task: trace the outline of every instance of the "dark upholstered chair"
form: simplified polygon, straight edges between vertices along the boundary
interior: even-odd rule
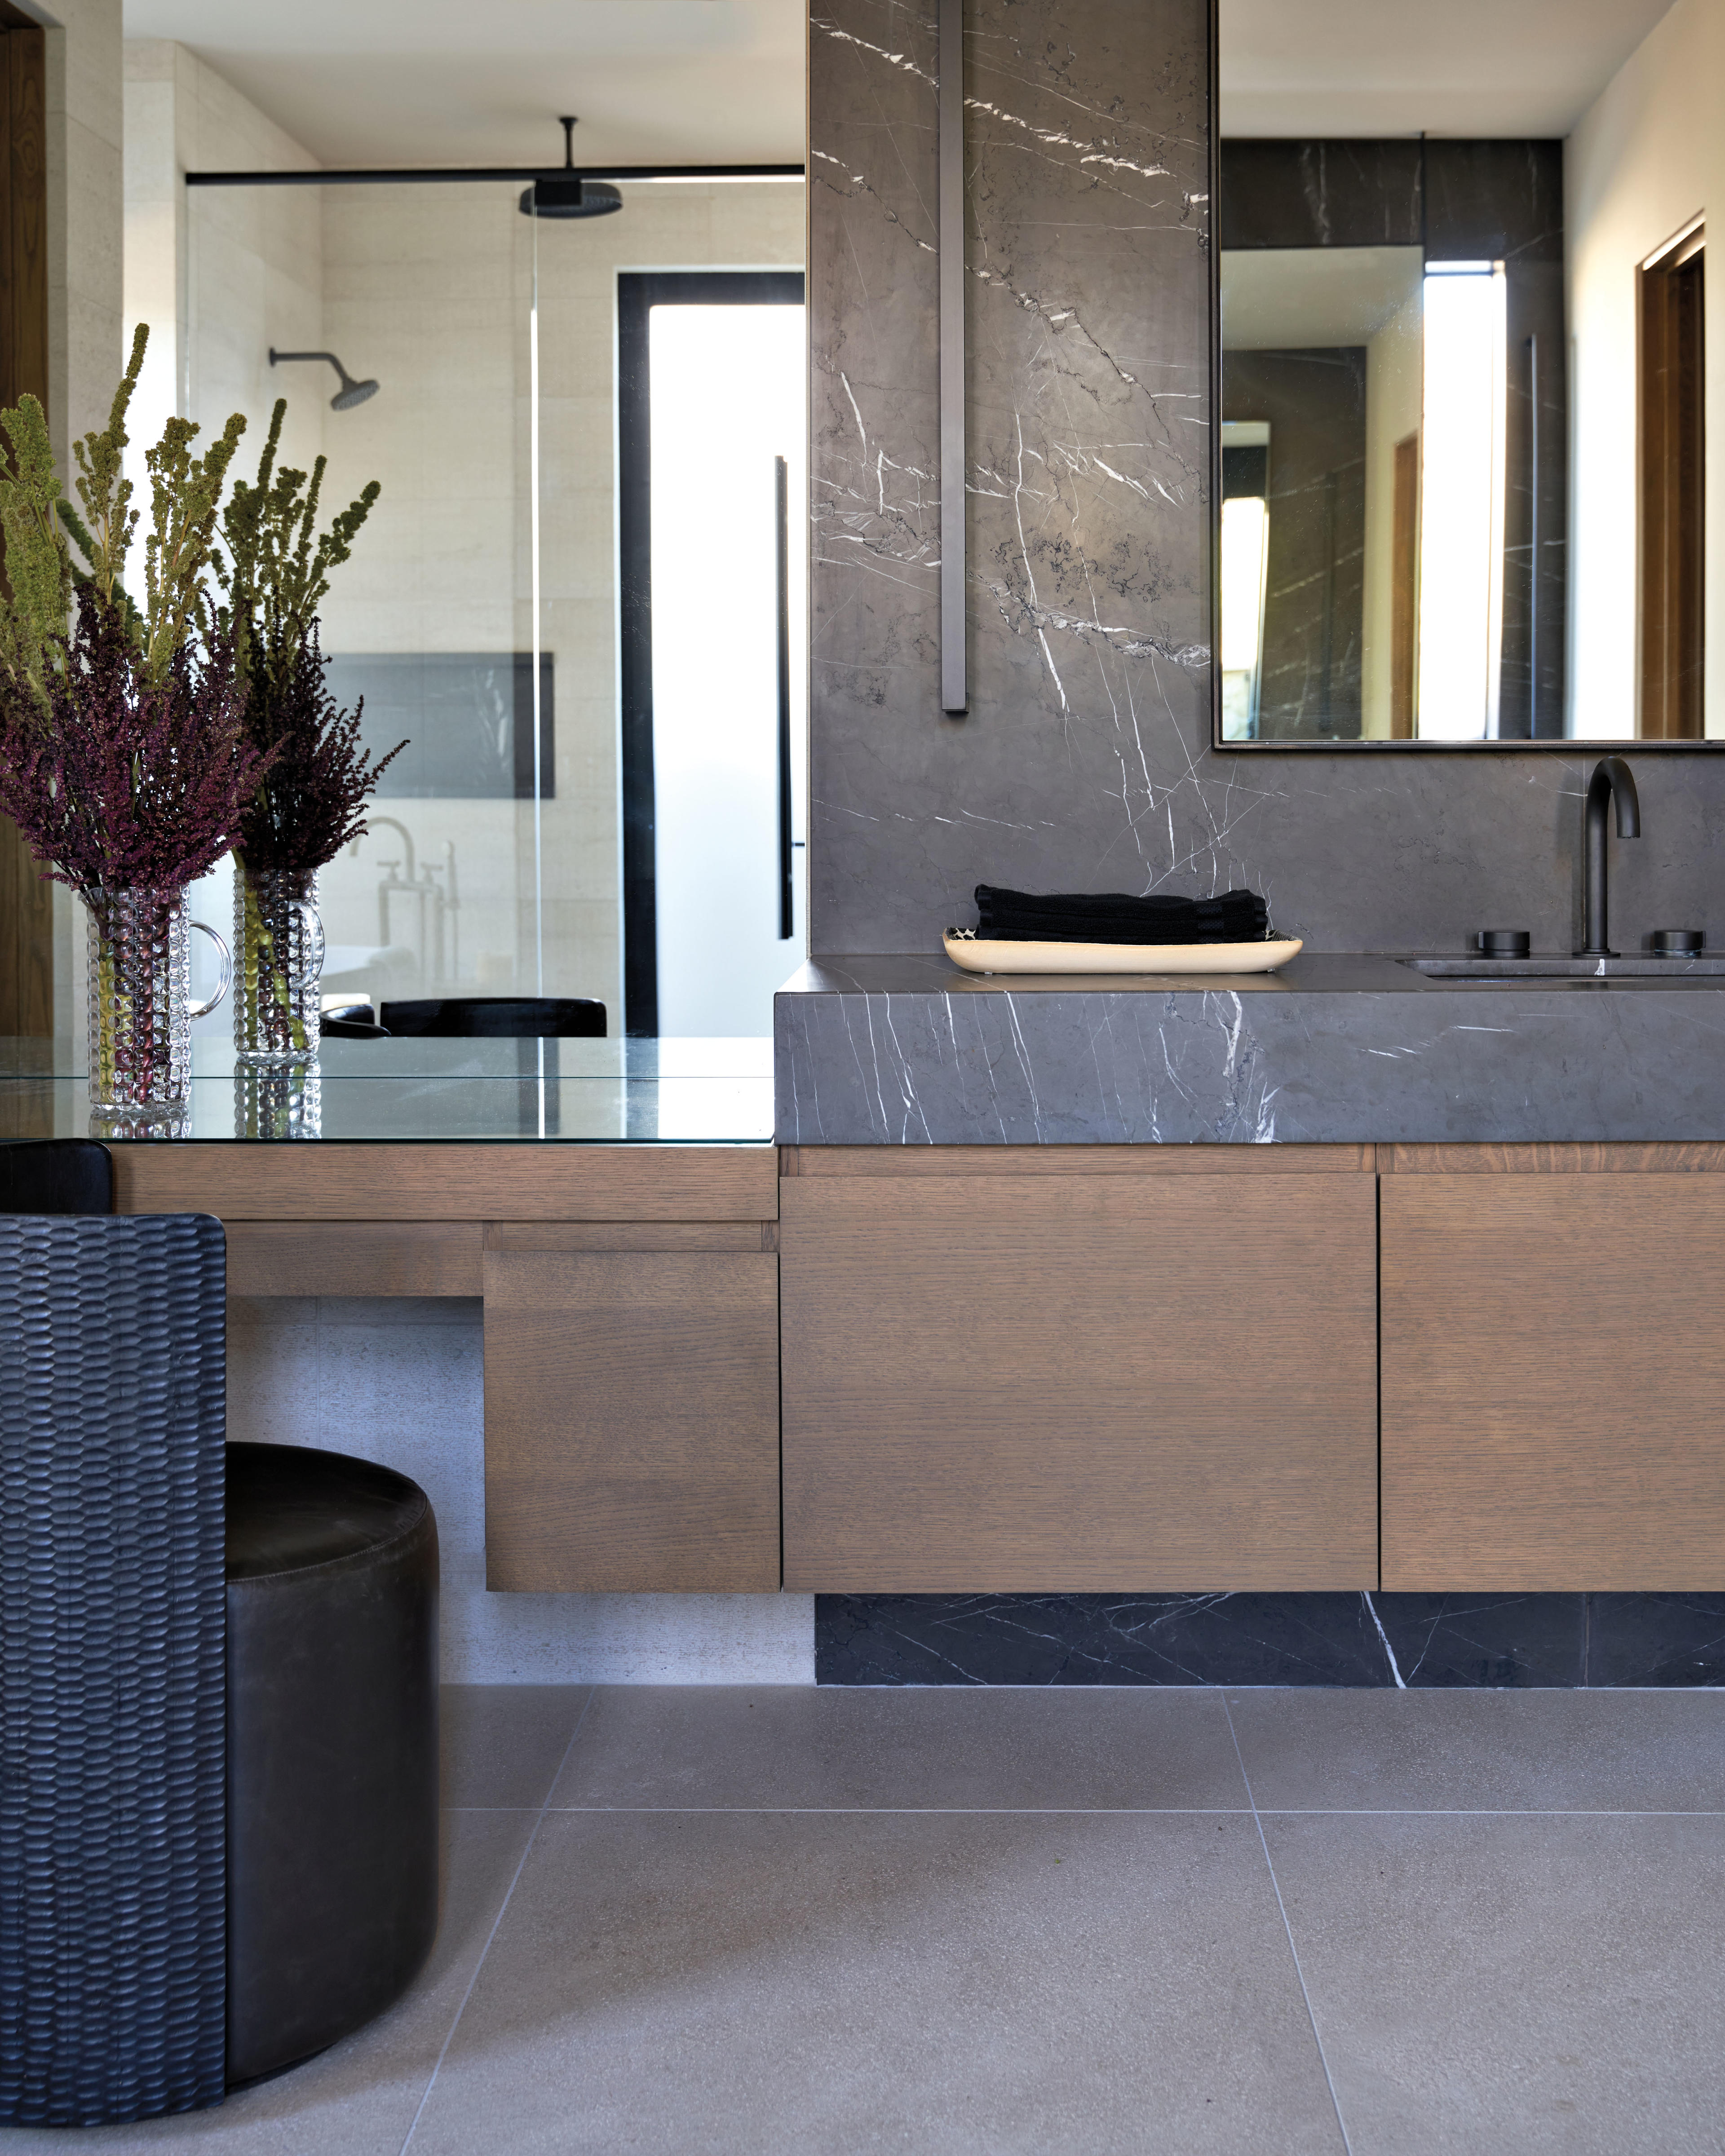
[[[33,1213],[49,1214],[105,1215],[113,1211],[113,1171],[111,1157],[105,1146],[87,1138],[0,1143],[0,1214]]]
[[[324,1038],[340,1039],[374,1039],[388,1037],[377,1019],[374,1007],[367,1001],[331,1008],[322,1013],[321,1032]]]
[[[569,998],[454,998],[385,1002],[379,1009],[379,1022],[391,1036],[457,1038],[605,1038],[607,1031],[607,1006],[598,999]]]
[[[218,2103],[227,2086],[293,2064],[357,2027],[398,1996],[429,1951],[436,1924],[436,1529],[424,1492],[393,1471],[321,1450],[225,1443],[225,1245],[220,1222],[196,1214],[111,1218],[111,1163],[100,1145],[0,1145],[0,2123],[96,2125]]]

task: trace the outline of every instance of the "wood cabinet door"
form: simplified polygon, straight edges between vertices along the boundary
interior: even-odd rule
[[[1406,1590],[1719,1590],[1725,1580],[1725,1176],[1707,1173],[1391,1174],[1382,1180],[1383,1587]]]
[[[1372,1176],[1215,1173],[830,1177],[787,1180],[781,1187],[785,1585],[798,1589],[885,1592],[1357,1589],[1377,1584],[1374,1179]]]
[[[485,1254],[485,1526],[488,1588],[522,1591],[771,1591],[779,1586],[777,1258],[765,1252],[491,1250]]]

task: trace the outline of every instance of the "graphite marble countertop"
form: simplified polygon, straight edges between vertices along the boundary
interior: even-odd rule
[[[776,1137],[806,1145],[1543,1142],[1725,1139],[1725,979],[1671,973],[1651,979],[1487,983],[1432,979],[1389,957],[1303,953],[1277,974],[1238,977],[979,977],[962,973],[941,954],[815,957],[779,992],[775,1006]]]

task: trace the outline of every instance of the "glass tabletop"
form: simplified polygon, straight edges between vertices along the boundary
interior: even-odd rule
[[[316,1065],[300,1071],[261,1070],[239,1066],[230,1042],[214,1037],[193,1041],[193,1080],[184,1113],[155,1125],[124,1124],[91,1109],[81,1048],[68,1042],[0,1040],[0,1140],[64,1137],[256,1142],[297,1141],[762,1144],[773,1136],[773,1043],[765,1038],[325,1040]]]

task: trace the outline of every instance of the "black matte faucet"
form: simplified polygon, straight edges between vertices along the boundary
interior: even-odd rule
[[[1603,758],[1593,771],[1587,793],[1584,816],[1584,942],[1579,957],[1615,957],[1609,946],[1607,889],[1606,826],[1607,803],[1615,798],[1618,836],[1632,839],[1640,835],[1639,800],[1634,779],[1626,761],[1614,754]]]

